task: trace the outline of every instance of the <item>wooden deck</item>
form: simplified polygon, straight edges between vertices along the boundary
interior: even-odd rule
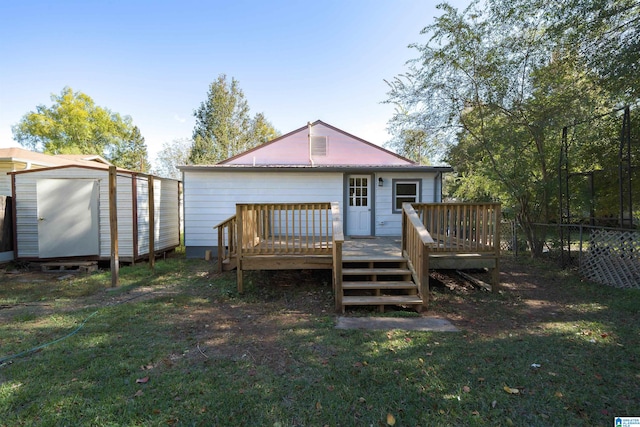
[[[343,312],[348,305],[375,305],[382,311],[386,305],[412,306],[421,311],[428,303],[430,269],[466,269],[486,268],[492,272],[492,289],[497,290],[499,274],[499,223],[500,207],[496,204],[407,204],[403,206],[402,236],[344,239],[340,210],[337,203],[292,204],[238,204],[236,215],[218,225],[218,270],[237,269],[239,293],[243,293],[243,271],[253,270],[308,269],[332,269],[336,311]],[[435,231],[432,235],[425,226],[425,222]]]

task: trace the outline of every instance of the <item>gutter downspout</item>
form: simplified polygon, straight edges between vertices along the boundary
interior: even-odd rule
[[[442,172],[438,172],[434,180],[434,203],[442,203],[442,177],[443,173]],[[440,190],[439,193],[439,198],[438,195],[438,186]]]

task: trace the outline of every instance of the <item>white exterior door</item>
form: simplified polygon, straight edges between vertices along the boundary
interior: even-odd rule
[[[353,236],[371,236],[371,221],[372,217],[371,200],[371,177],[368,175],[350,175],[348,179],[347,224],[347,234]]]
[[[85,179],[43,179],[38,181],[36,186],[37,196],[38,233],[39,257],[44,258],[99,255],[99,186],[98,181]]]

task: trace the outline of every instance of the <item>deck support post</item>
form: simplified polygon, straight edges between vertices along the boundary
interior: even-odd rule
[[[243,294],[243,271],[242,252],[244,245],[243,216],[242,208],[238,203],[236,206],[237,236],[238,240],[237,245],[237,287],[238,293]]]
[[[421,271],[419,275],[420,279],[419,288],[420,286],[420,292],[422,299],[422,309],[426,309],[428,305],[429,301],[429,249],[426,244],[422,244],[420,251],[420,269]]]
[[[342,269],[343,265],[343,250],[344,234],[339,204],[335,202],[331,202],[332,228],[332,253],[333,275],[333,286],[336,312],[340,313],[344,313],[345,308],[343,304],[343,288],[342,284],[343,278],[343,273]]]

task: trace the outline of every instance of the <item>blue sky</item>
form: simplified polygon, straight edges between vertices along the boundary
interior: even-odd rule
[[[393,106],[381,104],[386,98],[387,86],[383,81],[405,71],[405,61],[416,56],[416,51],[407,47],[410,43],[427,41],[419,32],[439,14],[435,2],[422,0],[264,1],[92,1],[16,1],[0,2],[0,148],[13,145],[11,126],[39,104],[51,106],[50,96],[67,86],[91,96],[98,105],[131,117],[144,136],[152,159],[164,142],[190,137],[194,125],[193,112],[205,99],[209,84],[223,73],[238,80],[253,114],[262,111],[278,130],[285,133],[318,119],[377,144],[382,144],[390,138],[384,127],[393,114]],[[455,7],[465,7],[467,0],[449,1]]]

